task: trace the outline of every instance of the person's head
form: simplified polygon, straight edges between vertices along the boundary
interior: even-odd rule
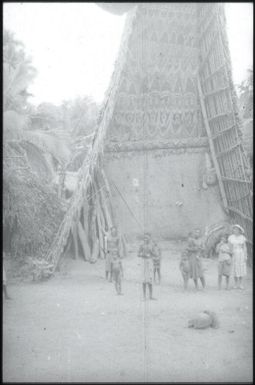
[[[194,237],[197,239],[201,236],[201,232],[199,228],[198,228],[194,230]]]
[[[239,235],[244,233],[244,230],[243,229],[240,225],[236,224],[232,227],[232,231],[234,235]]]
[[[147,245],[150,241],[151,239],[151,237],[150,233],[145,233],[144,236],[144,241]]]
[[[111,234],[112,236],[116,236],[117,234],[117,229],[114,225],[111,229]]]

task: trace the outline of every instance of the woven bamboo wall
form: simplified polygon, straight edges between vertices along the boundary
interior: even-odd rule
[[[252,187],[250,178],[249,167],[243,148],[240,127],[241,122],[239,117],[235,92],[232,79],[231,67],[231,63],[225,24],[226,23],[223,3],[208,3],[206,4],[201,4],[198,10],[200,49],[200,67],[199,74],[204,98],[208,121],[210,128],[217,161],[219,166],[228,208],[230,218],[232,222],[240,224],[245,230],[245,234],[248,240],[248,248],[249,256],[252,257],[252,235],[253,231],[252,222],[253,217],[252,208]]]

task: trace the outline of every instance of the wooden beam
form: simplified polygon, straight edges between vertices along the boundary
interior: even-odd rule
[[[230,152],[234,150],[239,146],[240,146],[240,143],[236,143],[236,144],[229,148],[225,150],[220,152],[216,155],[218,159],[218,157],[221,157],[228,154]]]
[[[208,122],[210,122],[216,119],[222,118],[223,116],[232,115],[232,111],[226,111],[224,112],[223,112],[212,117],[208,118]]]
[[[75,224],[72,230],[73,239],[75,252],[75,259],[78,259],[79,255],[78,249],[78,245],[77,232],[76,226]]]
[[[214,135],[213,134],[212,139],[217,139],[222,135],[229,131],[230,130],[235,128],[235,125],[232,125],[228,127],[223,130],[216,132],[218,133]]]
[[[248,180],[244,180],[235,178],[225,177],[227,176],[222,176],[222,180],[228,182],[240,183],[244,183],[249,185],[252,183]]]
[[[87,235],[80,221],[79,220],[78,226],[78,230],[79,238],[81,242],[82,247],[84,255],[84,259],[86,260],[90,260],[91,255],[90,254],[90,249],[89,247]]]
[[[213,77],[217,75],[221,70],[225,69],[225,64],[221,64],[223,65],[220,65],[217,69],[212,72],[214,73],[212,73],[202,80],[202,82],[203,84],[209,80]]]
[[[102,230],[101,219],[100,220],[100,215],[98,212],[97,217],[98,232],[99,240],[99,253],[100,259],[104,259],[104,234]]]
[[[223,92],[227,90],[231,90],[229,88],[229,86],[225,86],[227,87],[218,88],[220,89],[215,89],[215,90],[204,94],[204,97],[208,97],[216,95],[215,94]]]
[[[211,131],[207,117],[207,115],[202,90],[199,77],[198,78],[198,89],[202,112],[203,117],[208,138],[209,142],[209,145],[211,153],[214,166],[218,180],[221,194],[223,202],[223,205],[227,212],[228,212],[228,205],[224,187],[221,177],[221,175],[216,155],[213,140],[211,135]]]
[[[97,260],[99,255],[99,241],[97,237],[96,237],[93,243],[92,254],[91,259],[93,262]]]
[[[238,215],[252,223],[253,223],[253,219],[250,217],[246,215],[239,210],[231,206],[228,206],[230,211]]]
[[[100,259],[104,259],[104,232],[102,227],[101,218],[101,208],[99,202],[99,197],[97,196],[95,197],[96,215],[96,219],[98,231],[99,245],[99,253]]]

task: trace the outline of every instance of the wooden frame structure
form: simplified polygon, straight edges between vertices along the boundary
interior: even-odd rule
[[[242,146],[240,134],[240,120],[239,120],[235,93],[232,80],[230,58],[225,29],[225,17],[223,3],[200,3],[197,8],[200,59],[198,75],[198,88],[203,116],[215,169],[217,174],[223,205],[234,223],[238,223],[244,228],[248,243],[248,251],[250,258],[252,255],[252,186],[247,173],[249,166]],[[111,192],[105,175],[102,169],[100,158],[103,152],[104,137],[115,106],[116,93],[120,83],[121,73],[126,56],[136,14],[136,6],[128,14],[120,52],[104,104],[91,149],[80,170],[78,187],[74,195],[70,206],[50,248],[46,257],[47,262],[54,264],[55,269],[67,243],[71,232],[77,258],[79,245],[85,260],[94,261],[99,257],[103,258],[104,242],[105,231],[110,229],[114,221],[111,203]]]
[[[230,217],[233,223],[238,223],[244,228],[248,243],[248,255],[252,258],[252,236],[253,230],[252,221],[252,184],[249,178],[249,165],[243,149],[241,138],[240,123],[235,92],[232,79],[230,55],[227,40],[225,25],[226,22],[223,3],[206,3],[199,6],[199,20],[200,58],[199,83],[201,84],[200,96],[201,103],[204,103],[206,112],[205,123],[209,128],[213,149],[212,155],[215,167],[219,169],[220,175],[218,175],[219,183],[223,188],[221,188],[222,197]]]

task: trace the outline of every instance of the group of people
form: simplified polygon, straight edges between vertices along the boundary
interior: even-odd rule
[[[224,234],[221,236],[220,241],[216,246],[216,251],[218,258],[218,288],[221,289],[222,281],[222,277],[226,276],[226,289],[229,289],[229,281],[231,273],[233,273],[235,284],[233,288],[244,289],[242,282],[243,282],[243,277],[247,274],[246,266],[247,256],[246,239],[244,235],[244,230],[240,225],[236,224],[232,227],[232,235]],[[203,288],[205,288],[205,281],[203,265],[201,256],[202,256],[204,249],[203,242],[201,237],[200,230],[196,229],[193,233],[189,233],[188,243],[181,256],[180,267],[184,282],[184,288],[187,289],[189,278],[193,279],[197,290],[198,287],[198,280],[200,279]]]
[[[150,299],[154,299],[152,292],[152,287],[153,275],[154,277],[154,282],[158,281],[160,284],[161,278],[161,274],[160,270],[161,264],[161,251],[156,242],[152,242],[150,234],[146,233],[144,237],[143,243],[140,247],[137,256],[143,258],[143,284],[142,282],[144,299],[146,298],[146,288],[148,287]],[[110,233],[106,235],[105,246],[105,275],[107,280],[114,283],[117,294],[122,296],[122,279],[124,275],[121,254],[121,241],[117,231],[116,227],[112,227]]]
[[[221,289],[223,275],[226,279],[226,289],[229,289],[229,285],[230,275],[233,273],[235,283],[234,288],[243,289],[243,278],[247,272],[246,268],[247,254],[246,241],[243,228],[237,224],[232,227],[232,235],[224,234],[222,235],[219,242],[216,247],[216,251],[218,259],[218,288]],[[193,279],[196,289],[198,289],[198,284],[200,280],[203,290],[206,284],[202,257],[204,253],[204,243],[199,229],[197,229],[189,234],[187,243],[182,253],[179,266],[183,278],[185,291],[188,287],[188,280]],[[161,250],[149,233],[146,233],[138,251],[138,257],[142,259],[142,288],[144,301],[146,299],[148,290],[149,298],[153,301],[153,281],[160,283],[161,279]],[[115,284],[116,291],[118,295],[122,295],[122,287],[123,269],[121,251],[121,242],[116,227],[112,227],[110,234],[107,235],[105,244],[106,252],[105,260],[106,274],[106,279]]]
[[[232,235],[224,234],[222,235],[219,242],[216,247],[216,251],[218,258],[218,288],[221,289],[223,275],[226,279],[226,289],[229,289],[229,282],[231,273],[233,273],[234,279],[234,288],[243,289],[243,278],[247,273],[247,269],[246,265],[247,257],[246,239],[244,235],[244,230],[240,225],[236,224],[232,227]],[[189,279],[193,279],[196,289],[198,289],[198,282],[201,281],[203,290],[206,285],[202,257],[204,250],[204,246],[200,230],[197,229],[189,234],[187,244],[182,253],[179,266],[184,282],[184,289],[187,290]],[[153,296],[153,281],[161,283],[161,250],[149,233],[146,233],[138,251],[138,256],[142,261],[142,288],[144,301],[148,290],[150,300],[156,299]],[[113,281],[118,295],[122,295],[122,281],[123,275],[122,255],[121,240],[118,234],[116,227],[112,227],[110,231],[105,238],[105,266],[106,280]],[[5,269],[3,265],[3,292],[6,299],[10,299],[7,289],[7,282]]]

